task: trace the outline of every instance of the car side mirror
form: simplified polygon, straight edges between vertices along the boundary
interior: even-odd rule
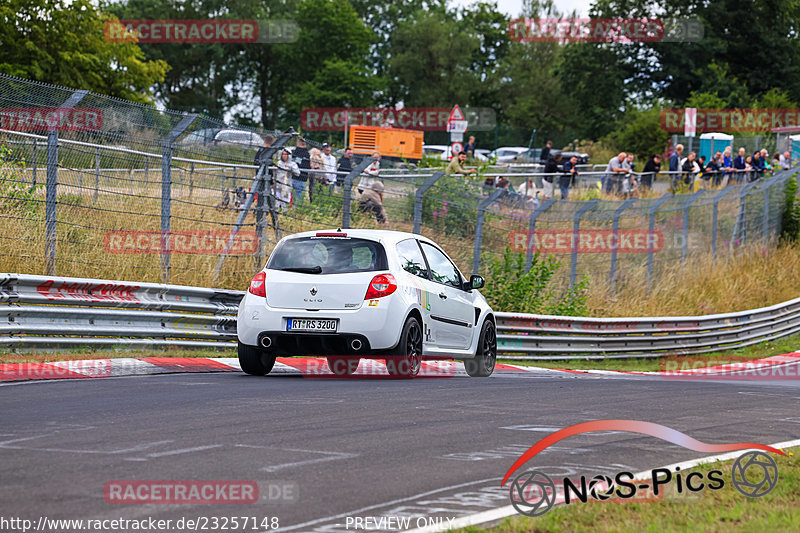
[[[485,286],[485,280],[482,276],[476,275],[471,275],[469,283],[469,289],[479,289]]]

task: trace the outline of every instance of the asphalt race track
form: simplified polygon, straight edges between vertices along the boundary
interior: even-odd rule
[[[0,514],[37,520],[41,517],[75,519],[241,517],[277,517],[282,531],[354,531],[346,517],[460,517],[509,504],[507,488],[500,488],[499,481],[520,454],[544,436],[567,425],[599,419],[633,419],[661,423],[707,443],[756,442],[768,444],[800,438],[799,381],[673,381],[654,376],[555,375],[551,372],[496,375],[488,379],[453,378],[404,380],[370,379],[313,379],[288,375],[255,377],[235,372],[211,374],[182,374],[0,385]],[[594,474],[646,470],[703,455],[651,437],[615,432],[581,435],[564,440],[534,458],[535,467],[556,475]],[[260,502],[240,505],[109,504],[104,498],[104,484],[116,480],[252,480],[259,484]]]

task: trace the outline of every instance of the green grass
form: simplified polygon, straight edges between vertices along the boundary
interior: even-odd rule
[[[773,491],[760,498],[749,498],[740,494],[730,483],[732,461],[702,465],[689,470],[707,473],[711,470],[722,470],[725,486],[718,490],[704,490],[696,493],[680,494],[676,493],[674,480],[666,487],[670,489],[662,500],[631,502],[595,502],[584,504],[579,502],[555,508],[539,518],[516,516],[506,519],[496,527],[489,529],[474,527],[456,530],[460,533],[521,533],[526,532],[551,533],[591,531],[596,532],[634,531],[641,532],[683,532],[687,531],[722,532],[736,531],[760,533],[800,531],[800,465],[795,455],[779,456],[770,454],[778,465],[778,481]],[[754,480],[760,479],[760,474]]]
[[[633,371],[654,371],[663,370],[664,358],[639,358],[637,359],[597,359],[524,361],[505,359],[499,359],[502,363],[549,368],[584,370],[591,369]],[[728,362],[756,359],[793,352],[800,349],[800,334],[736,349],[689,356],[694,360],[702,359],[717,364]]]

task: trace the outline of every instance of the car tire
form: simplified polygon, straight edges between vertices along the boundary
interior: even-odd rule
[[[338,376],[349,376],[354,374],[358,369],[360,362],[360,358],[354,357],[328,356],[327,359],[327,363],[329,368],[332,373]]]
[[[493,372],[496,364],[497,352],[497,343],[495,326],[490,320],[486,320],[483,324],[479,338],[475,356],[474,358],[465,360],[465,370],[470,377],[489,377]]]
[[[393,377],[410,378],[416,377],[419,373],[421,368],[423,335],[420,323],[415,317],[409,316],[405,323],[400,336],[400,340],[394,350],[390,352],[390,357],[385,360],[388,373]]]
[[[259,348],[255,346],[246,345],[240,342],[238,344],[238,357],[241,368],[247,374],[259,376],[263,376],[269,373],[272,369],[276,359],[275,355],[271,355]]]

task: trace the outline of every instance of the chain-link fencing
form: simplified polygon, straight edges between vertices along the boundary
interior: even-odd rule
[[[465,273],[487,274],[504,253],[523,253],[529,266],[535,253],[554,254],[562,263],[557,275],[564,286],[573,286],[585,278],[614,284],[640,274],[651,281],[674,272],[677,266],[699,255],[728,256],[749,243],[773,245],[780,231],[785,182],[794,172],[779,172],[754,181],[676,194],[667,191],[671,179],[657,178],[656,194],[638,194],[632,187],[616,198],[599,193],[604,172],[582,167],[568,200],[560,200],[556,182],[554,199],[541,196],[547,178],[537,166],[499,166],[482,168],[480,177],[443,174],[438,168],[381,168],[369,156],[343,161],[320,144],[294,133],[231,126],[210,118],[141,105],[83,91],[62,88],[0,75],[0,220],[2,249],[0,271],[236,288],[244,287],[282,236],[310,229],[349,227],[385,229],[421,233],[439,242]]]

